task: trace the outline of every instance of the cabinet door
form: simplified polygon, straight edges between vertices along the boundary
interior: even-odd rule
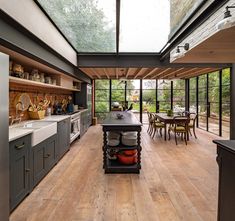
[[[31,135],[24,137],[10,143],[10,208],[11,210],[15,208],[24,198],[29,192],[29,174],[30,170],[29,165],[29,149],[31,145],[30,143],[30,139]]]
[[[46,167],[44,157],[46,156],[45,152],[47,143],[48,142],[44,141],[33,147],[33,180],[34,186],[45,176],[46,172]]]
[[[56,150],[57,146],[56,143],[57,145],[57,139],[56,135],[53,136],[47,139],[46,148],[44,153],[45,167],[47,172],[55,165],[57,158],[57,154]]]
[[[58,140],[59,158],[61,158],[68,150],[70,146],[70,132],[71,128],[70,123],[70,119],[66,119],[58,123]]]

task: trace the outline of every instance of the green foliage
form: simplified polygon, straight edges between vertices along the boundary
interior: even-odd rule
[[[115,26],[110,24],[105,17],[103,11],[99,8],[96,0],[55,0],[51,1],[45,0],[38,0],[39,2],[50,16],[59,28],[71,42],[74,46],[79,52],[115,52]]]

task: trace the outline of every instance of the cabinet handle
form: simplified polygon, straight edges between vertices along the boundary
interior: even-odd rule
[[[43,157],[46,158],[50,157],[50,154],[47,154],[47,155]]]
[[[17,149],[20,149],[24,147],[25,143],[23,141],[22,145],[15,145],[16,150]]]
[[[30,172],[30,169],[25,169],[25,172]]]

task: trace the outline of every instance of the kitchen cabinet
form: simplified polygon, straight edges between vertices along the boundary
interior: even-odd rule
[[[81,138],[88,129],[91,124],[91,116],[88,110],[85,110],[81,112],[80,121],[80,136]]]
[[[49,138],[45,140],[33,147],[33,184],[34,186],[38,184],[41,179],[45,176],[56,163],[58,158],[57,143],[57,135],[54,135]]]
[[[11,141],[9,146],[10,148],[10,210],[13,210],[24,198],[30,191],[30,159],[29,154],[30,156],[31,142],[31,135],[27,135],[25,136],[13,141]]]
[[[75,92],[74,95],[74,104],[76,104],[87,109],[87,125],[89,125],[89,127],[92,123],[92,87],[91,85],[86,83],[82,83],[80,92]]]
[[[235,220],[235,188],[234,190],[235,182],[235,175],[234,177],[235,169],[235,140],[214,140],[216,141],[212,141],[217,144],[217,158],[216,158],[219,168],[219,181],[218,202],[218,213],[217,220],[220,221],[228,221]]]
[[[62,121],[58,122],[57,126],[58,144],[58,148],[56,149],[58,157],[59,160],[69,149],[70,147],[70,133],[71,127],[70,118],[68,118]]]

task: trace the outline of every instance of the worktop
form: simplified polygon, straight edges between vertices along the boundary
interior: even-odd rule
[[[125,112],[119,111],[113,111],[115,112],[110,112],[105,119],[102,124],[102,126],[140,126],[142,125],[131,111],[123,111]],[[123,117],[122,119],[118,119],[117,116],[117,114],[119,114],[123,115]]]
[[[17,139],[27,135],[33,133],[33,129],[26,129],[15,127],[9,127],[9,142],[10,142]]]
[[[220,146],[221,147],[222,147],[227,150],[231,152],[235,153],[235,140],[213,140],[213,144],[214,143]]]
[[[23,125],[32,121],[44,121],[59,122],[64,120],[71,117],[69,116],[71,115],[53,115],[51,116],[47,116],[43,119],[39,120],[32,120],[24,121],[20,123],[9,126],[9,142],[10,142],[17,139],[22,137],[31,133],[33,133],[33,129],[26,128],[22,128],[18,126]]]
[[[70,118],[70,115],[50,115],[52,116],[47,116],[43,119],[41,120],[44,121],[50,121],[59,122],[68,118]]]

